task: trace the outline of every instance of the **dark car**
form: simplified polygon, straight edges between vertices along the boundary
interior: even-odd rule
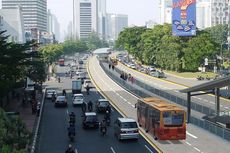
[[[84,129],[89,128],[98,128],[99,126],[99,122],[97,116],[95,112],[87,112],[85,113],[84,113],[82,121],[82,125]]]
[[[108,107],[109,105],[110,107],[109,101],[105,99],[98,99],[97,103],[96,104],[96,111],[99,112],[106,112],[106,111]]]

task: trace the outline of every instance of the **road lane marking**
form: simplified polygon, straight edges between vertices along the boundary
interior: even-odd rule
[[[200,152],[200,149],[199,149],[195,147],[192,147],[199,152]]]
[[[186,141],[185,143],[190,146],[192,145],[190,143]]]
[[[223,107],[223,105],[219,105],[222,107]]]
[[[131,103],[129,102],[127,103],[131,105]]]
[[[225,109],[229,109],[229,107],[224,107]]]
[[[198,138],[198,137],[186,131],[186,135],[187,134],[192,137],[196,139]]]
[[[153,151],[151,151],[151,149],[146,145],[145,144],[146,149],[151,153],[153,153]]]
[[[68,116],[69,112],[68,109],[66,111]]]
[[[208,102],[208,100],[207,99],[203,99],[203,101]]]
[[[110,147],[111,151],[114,153],[116,153],[112,147]]]
[[[136,107],[134,105],[130,105],[134,108]]]
[[[215,103],[211,101],[208,103],[214,104],[215,104]]]
[[[77,149],[75,149],[75,153],[78,153]]]

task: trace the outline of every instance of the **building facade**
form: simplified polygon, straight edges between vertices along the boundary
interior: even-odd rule
[[[59,41],[60,39],[60,25],[57,18],[54,14],[52,14],[50,10],[48,10],[47,15],[47,32],[49,33],[53,33],[54,37],[55,35],[55,40]]]
[[[2,0],[2,9],[13,9],[19,6],[22,8],[22,13],[24,20],[24,28],[26,31],[30,31],[30,30],[35,28],[41,31],[46,31],[47,29],[47,0]]]
[[[160,10],[160,24],[168,23],[172,23],[172,0],[160,0],[159,6]]]
[[[118,39],[119,34],[123,29],[124,31],[124,28],[128,27],[128,15],[120,14],[107,14],[106,23],[106,33],[107,39],[113,42]]]
[[[196,17],[197,15],[196,21],[196,25],[198,29],[204,29],[208,27],[211,27],[211,5],[210,0],[199,0],[197,1],[196,10]]]
[[[98,17],[97,4],[97,0],[74,0],[74,14],[73,12],[74,18],[72,19],[74,19],[73,23],[74,27],[73,26],[74,35],[76,35],[76,39],[83,39],[88,38],[91,33],[93,32],[97,32],[97,21]]]
[[[106,13],[107,15],[106,10],[106,0],[98,0],[98,10],[97,8],[98,12],[98,20],[97,31],[100,37],[102,38],[106,38]]]
[[[19,7],[12,9],[0,9],[0,30],[2,31],[6,30],[6,35],[9,35],[8,41],[11,42],[21,43],[25,43],[25,35],[23,23],[23,18],[21,12],[21,8]]]

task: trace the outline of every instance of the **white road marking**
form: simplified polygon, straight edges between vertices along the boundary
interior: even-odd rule
[[[125,99],[123,100],[127,102],[127,100]]]
[[[129,102],[127,103],[131,105],[131,103]]]
[[[186,131],[186,135],[187,134],[192,137],[196,139],[198,138],[198,137]]]
[[[78,153],[77,149],[75,149],[75,153]]]
[[[145,144],[146,149],[151,153],[153,153],[153,151],[151,151],[151,149],[146,145]]]
[[[110,148],[113,153],[116,153],[112,147]]]
[[[223,105],[219,105],[222,107],[223,107]]]
[[[68,116],[69,112],[68,109],[66,111]]]
[[[207,99],[203,99],[203,101],[208,102],[208,100]]]
[[[130,105],[134,108],[136,107],[134,105]]]
[[[199,152],[200,152],[200,149],[199,149],[195,147],[192,147]]]
[[[198,97],[194,96],[194,98],[198,99]]]
[[[178,89],[177,91],[176,89],[175,92],[179,93]]]
[[[225,109],[229,109],[229,107],[224,107]]]
[[[190,143],[186,141],[185,143],[189,145],[190,146],[192,145]]]

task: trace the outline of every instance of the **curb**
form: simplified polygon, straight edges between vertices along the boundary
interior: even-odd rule
[[[46,92],[46,87],[43,92],[44,92],[41,104],[40,112],[38,113],[40,113],[39,116],[38,121],[35,132],[33,140],[31,149],[30,153],[35,153],[37,148],[36,148],[38,137],[39,130],[40,126],[41,118],[42,118],[43,106],[45,98]]]
[[[101,94],[109,100],[114,108],[124,117],[127,117],[123,111],[118,107],[117,106],[113,101],[113,100],[110,99],[100,88],[97,84],[96,82],[91,75],[89,68],[89,59],[87,62],[87,72],[89,75],[89,76],[93,83],[96,88],[100,93]],[[147,142],[159,153],[163,153],[163,152],[156,144],[155,145],[142,130],[143,129],[140,129],[140,133]],[[117,84],[116,81],[115,83]]]

